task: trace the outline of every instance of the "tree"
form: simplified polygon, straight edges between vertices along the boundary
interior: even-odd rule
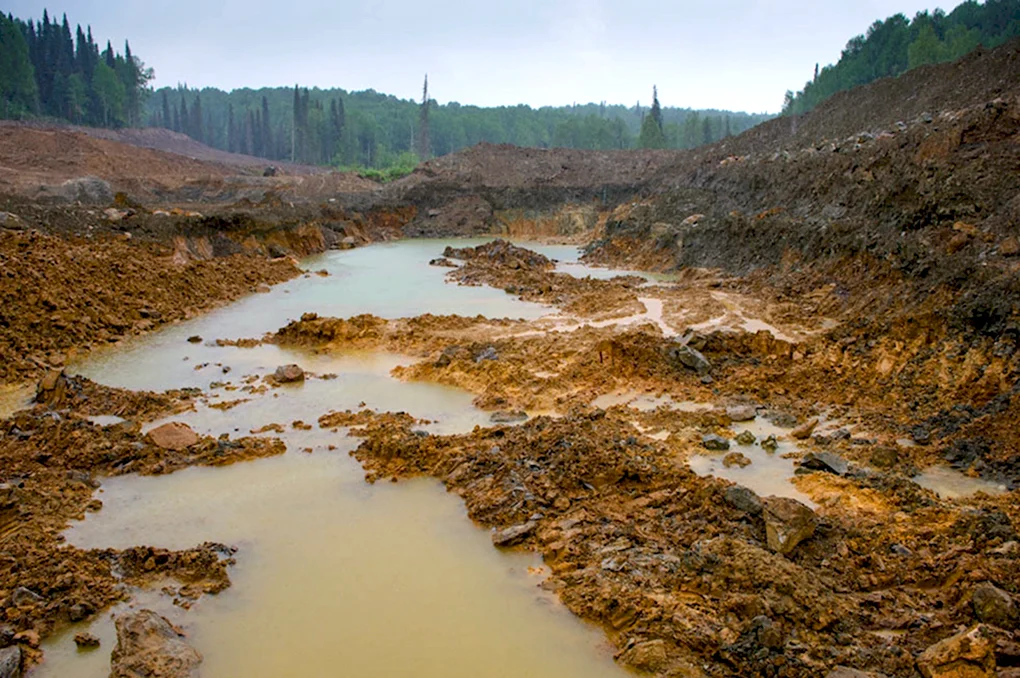
[[[666,139],[663,131],[662,114],[660,105],[657,96],[657,87],[653,87],[653,102],[650,111],[644,118],[642,122],[638,143],[640,148],[649,149],[662,149],[666,147]]]
[[[93,86],[101,108],[102,118],[102,124],[107,127],[119,126],[123,124],[124,88],[123,84],[114,71],[104,62],[100,62],[96,67],[93,78]]]
[[[38,90],[33,66],[30,58],[28,45],[20,28],[17,24],[0,13],[0,104],[4,118],[19,118],[38,109]]]
[[[420,106],[417,145],[416,151],[419,159],[424,162],[431,157],[431,149],[429,113],[430,101],[428,90],[428,79],[426,73],[424,81],[422,101]]]

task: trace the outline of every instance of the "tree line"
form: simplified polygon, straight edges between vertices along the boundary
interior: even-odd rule
[[[941,10],[920,12],[910,21],[902,13],[874,23],[866,33],[850,40],[837,63],[820,69],[816,64],[814,76],[798,93],[786,92],[783,114],[801,114],[809,111],[836,93],[889,76],[896,76],[919,66],[956,60],[980,46],[992,48],[1020,35],[1020,0],[988,0],[982,4],[974,0],[968,0],[948,14]]]
[[[277,160],[290,160],[301,163],[380,168],[417,162],[418,158],[444,155],[481,142],[502,143],[535,147],[562,147],[600,150],[637,148],[691,148],[741,132],[771,117],[765,114],[660,107],[656,92],[652,107],[597,104],[534,108],[524,105],[482,108],[453,102],[441,105],[429,97],[427,83],[422,103],[372,91],[349,92],[341,89],[289,88],[238,89],[228,92],[214,88],[193,89],[185,86],[159,89],[149,101],[146,122],[151,125],[184,133],[215,148]],[[654,115],[661,135],[650,140],[640,134],[646,116]]]
[[[35,116],[58,118],[78,124],[107,127],[136,126],[142,124],[144,105],[153,73],[132,51],[126,41],[123,53],[116,52],[108,40],[102,52],[93,38],[91,28],[84,30],[78,25],[73,36],[66,14],[59,23],[45,12],[39,21],[23,21],[11,15],[0,14],[0,116],[8,119]]]

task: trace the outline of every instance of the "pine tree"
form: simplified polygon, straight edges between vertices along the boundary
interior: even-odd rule
[[[642,122],[638,143],[640,148],[649,149],[662,149],[666,147],[666,140],[663,129],[661,108],[657,96],[657,88],[653,86],[653,103],[648,115],[645,116]]]
[[[162,117],[163,127],[170,128],[172,121],[170,110],[168,95],[166,90],[162,90]]]
[[[424,162],[430,158],[431,151],[431,147],[429,123],[429,116],[430,100],[428,90],[428,79],[426,73],[424,81],[422,102],[420,107],[419,116],[419,125],[417,147],[417,154],[419,159]]]
[[[269,103],[267,97],[263,96],[261,101],[262,111],[259,121],[260,125],[257,129],[257,133],[260,139],[259,143],[262,150],[257,155],[272,159],[279,158],[283,151],[281,148],[278,152],[273,136],[270,117]],[[282,146],[284,142],[282,135],[280,135],[277,142]]]

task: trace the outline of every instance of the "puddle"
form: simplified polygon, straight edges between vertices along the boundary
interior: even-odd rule
[[[703,449],[688,458],[688,463],[694,472],[702,476],[710,475],[732,481],[749,488],[760,496],[781,496],[795,499],[812,508],[817,506],[809,497],[790,482],[795,474],[794,460],[782,458],[785,454],[797,449],[796,443],[780,439],[789,433],[788,429],[778,427],[761,417],[752,421],[731,424],[735,437],[745,430],[755,434],[756,442],[751,446],[739,445],[731,438],[729,452],[740,452],[753,463],[745,467],[733,466],[728,468],[723,465],[723,458],[728,452],[709,453]],[[779,439],[777,452],[769,453],[760,446],[761,440],[772,434]]]
[[[207,402],[174,418],[205,434],[240,437],[271,422],[283,425],[286,455],[219,468],[192,468],[167,476],[105,479],[100,494],[105,508],[68,529],[68,542],[83,547],[124,547],[142,544],[184,549],[209,540],[238,546],[237,563],[229,572],[234,586],[217,596],[203,597],[187,612],[168,607],[156,592],[156,603],[189,632],[190,641],[204,654],[203,677],[250,675],[464,676],[623,676],[600,632],[580,622],[538,587],[538,556],[495,550],[486,532],[469,522],[461,501],[433,481],[366,484],[361,467],[346,455],[359,441],[317,426],[318,417],[333,410],[369,408],[410,414],[433,422],[422,428],[435,433],[459,432],[490,424],[490,413],[475,410],[468,392],[435,384],[398,382],[389,373],[409,358],[389,354],[324,355],[297,348],[215,346],[215,340],[263,336],[308,311],[341,318],[367,312],[391,319],[430,312],[534,319],[552,310],[486,287],[463,287],[444,283],[446,269],[427,265],[448,243],[459,247],[484,241],[417,240],[326,254],[304,262],[310,270],[326,269],[332,275],[302,277],[203,316],[95,353],[70,370],[109,385],[138,389],[202,388]],[[69,632],[46,644],[47,660],[33,676],[106,677],[114,641],[108,613],[90,625],[104,646],[92,653],[77,653]],[[303,384],[251,395],[243,386],[293,361],[312,374]],[[227,410],[209,405],[248,398]],[[310,431],[291,428],[296,419],[311,425]],[[195,334],[204,340],[194,345],[186,340]]]
[[[991,495],[1003,494],[1008,491],[1006,485],[992,481],[968,476],[962,472],[947,466],[933,466],[926,469],[911,479],[922,487],[932,490],[941,497],[947,499],[956,499],[969,497],[981,492]]]
[[[68,530],[68,542],[81,547],[125,547],[141,543],[180,549],[208,540],[238,545],[237,564],[229,570],[234,586],[217,596],[203,597],[188,613],[171,609],[173,621],[183,624],[194,646],[204,655],[203,678],[245,675],[335,675],[339,666],[344,674],[362,677],[407,676],[628,676],[614,663],[600,631],[582,624],[538,586],[542,578],[528,572],[542,564],[535,554],[503,553],[493,548],[486,532],[470,524],[461,501],[432,480],[367,485],[360,467],[344,453],[357,443],[333,433],[330,440],[343,446],[335,454],[294,454],[217,469],[191,468],[169,476],[110,478],[103,483],[104,509]],[[33,676],[105,677],[109,673],[108,654],[114,645],[112,623],[106,614],[90,627],[104,641],[101,649],[83,656],[73,648],[72,634],[65,634],[47,645],[47,661]]]
[[[90,416],[86,417],[90,422],[98,426],[103,427],[111,426],[122,423],[126,420],[121,417],[113,415],[97,415],[95,416]]]

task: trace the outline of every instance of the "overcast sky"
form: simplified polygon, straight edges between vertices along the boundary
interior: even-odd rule
[[[111,39],[119,51],[128,38],[134,52],[156,71],[155,85],[215,86],[225,88],[291,85],[372,89],[406,98],[420,98],[423,75],[428,72],[432,97],[442,103],[454,101],[485,106],[524,103],[534,106],[606,101],[610,103],[650,103],[652,85],[657,85],[663,106],[777,112],[787,89],[800,89],[818,63],[835,63],[849,38],[864,32],[873,21],[900,12],[910,17],[920,10],[940,7],[950,12],[959,0],[935,3],[918,0],[527,0],[505,1],[451,0],[66,0],[64,6],[32,0],[7,0],[7,10],[24,19],[41,16],[44,6],[59,14],[66,10],[71,24],[91,24],[96,40]]]

